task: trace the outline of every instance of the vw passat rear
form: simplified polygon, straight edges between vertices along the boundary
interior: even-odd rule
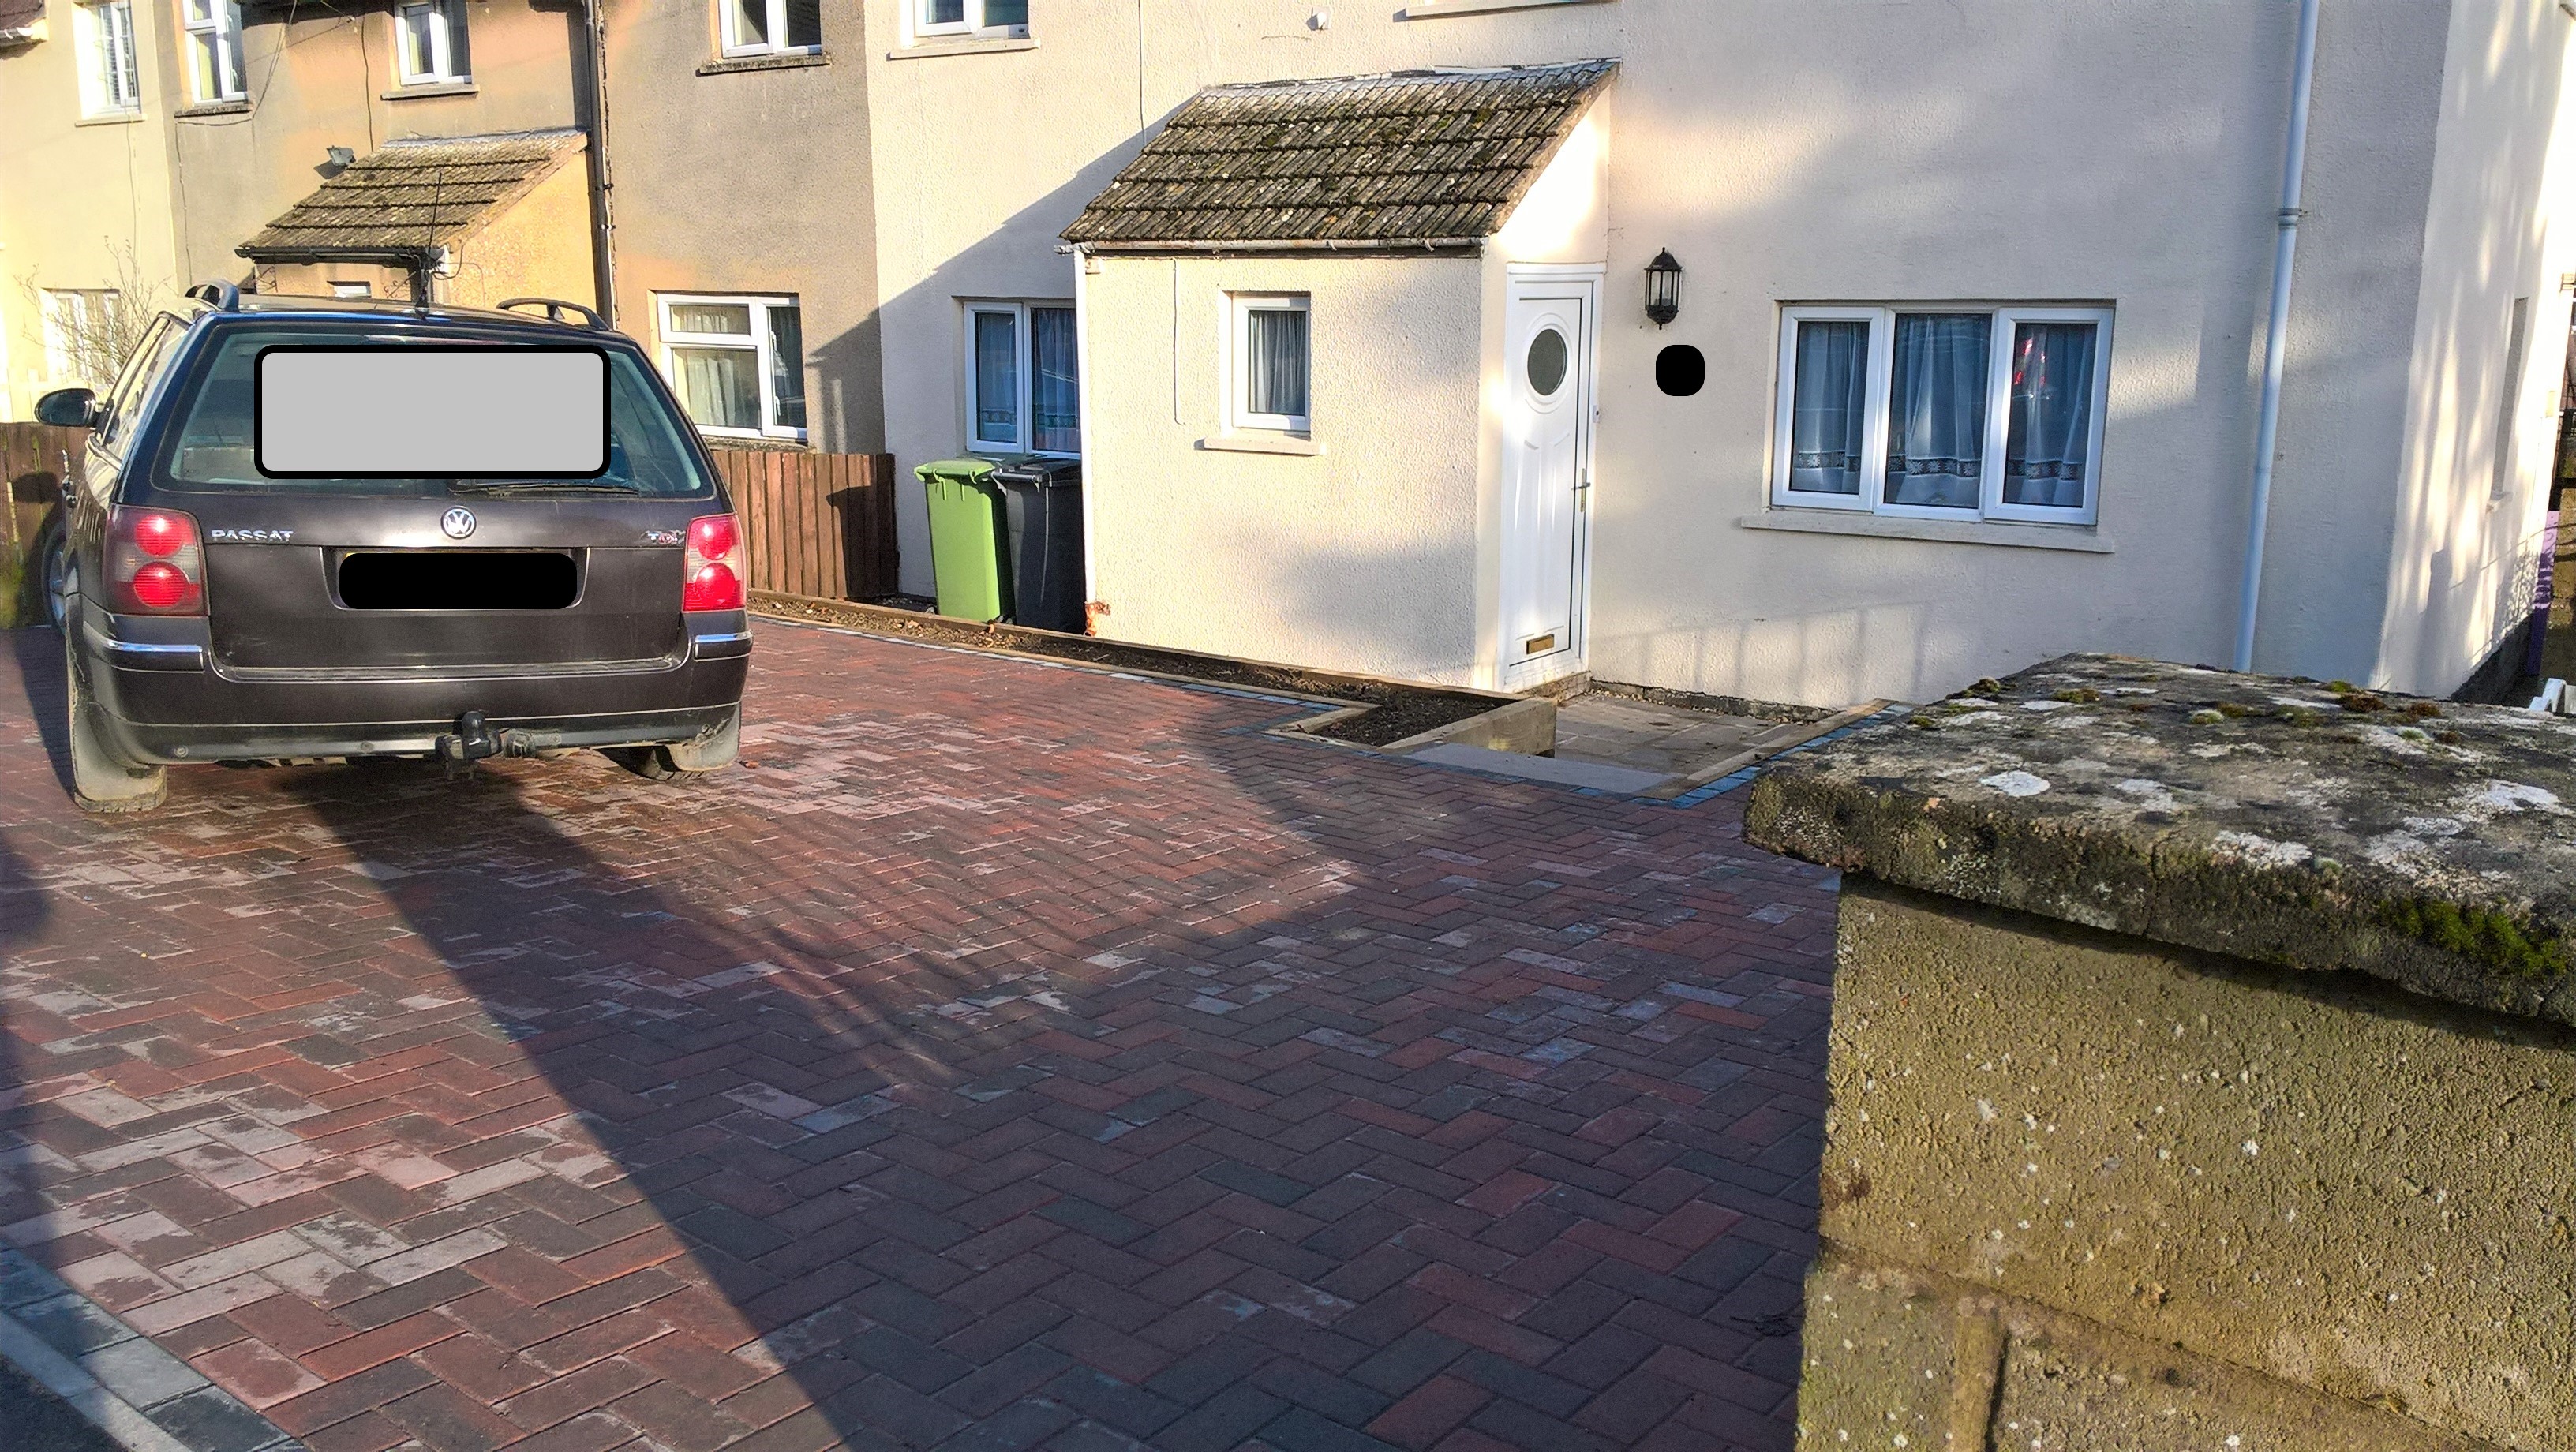
[[[167,766],[391,756],[451,761],[599,748],[649,777],[713,770],[734,760],[749,647],[742,532],[702,445],[638,347],[623,335],[515,314],[322,300],[246,299],[210,285],[189,315],[160,318],[106,398],[70,389],[40,402],[40,418],[93,427],[87,474],[65,500],[68,565],[60,588],[70,681],[68,734],[76,797],[92,811],[142,811],[160,802]]]

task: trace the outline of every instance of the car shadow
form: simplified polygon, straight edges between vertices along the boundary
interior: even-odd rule
[[[40,739],[56,779],[68,797],[72,784],[68,737],[66,661],[62,635],[48,625],[3,631]]]

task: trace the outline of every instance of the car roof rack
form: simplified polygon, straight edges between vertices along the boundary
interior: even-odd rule
[[[226,281],[214,280],[198,284],[186,290],[183,297],[202,303],[218,312],[239,311],[240,291],[237,285]]]
[[[563,324],[565,311],[578,314],[586,327],[595,330],[607,330],[607,324],[598,312],[579,304],[559,299],[539,297],[519,297],[502,300],[495,305],[497,310],[515,310],[525,307],[542,307],[548,320]]]

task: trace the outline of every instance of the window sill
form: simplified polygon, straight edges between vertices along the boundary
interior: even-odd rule
[[[1323,452],[1323,447],[1309,436],[1284,434],[1230,433],[1202,438],[1197,441],[1197,448],[1208,451],[1223,451],[1295,456],[1316,456]]]
[[[145,119],[142,113],[138,110],[130,112],[114,112],[85,116],[75,122],[75,126],[104,126],[138,124]]]
[[[1962,544],[2015,547],[2107,555],[2117,551],[2091,527],[1978,520],[1945,521],[1820,509],[1774,508],[1736,519],[1738,527],[1761,530],[1902,539]]]
[[[829,52],[819,51],[744,55],[721,58],[699,66],[695,73],[702,76],[761,71],[785,70],[818,67],[830,64]]]
[[[247,99],[228,99],[194,104],[173,112],[174,119],[184,120],[249,114],[253,108]]]
[[[1023,51],[1035,49],[1040,42],[1030,37],[974,37],[970,38],[936,38],[920,41],[887,53],[887,60],[920,59],[956,55]]]
[[[427,82],[402,86],[381,94],[380,99],[392,101],[438,97],[467,96],[479,94],[479,86],[471,80]]]
[[[1515,10],[1559,7],[1564,5],[1608,3],[1608,0],[1409,0],[1398,16],[1403,20]]]

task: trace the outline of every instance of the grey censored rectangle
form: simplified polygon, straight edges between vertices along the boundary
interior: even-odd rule
[[[260,350],[255,366],[255,462],[261,473],[274,477],[412,478],[578,478],[598,476],[609,466],[608,359],[596,346],[278,345]]]

